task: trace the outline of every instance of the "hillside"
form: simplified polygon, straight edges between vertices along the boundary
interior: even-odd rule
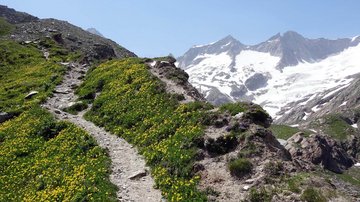
[[[291,129],[272,124],[273,119],[261,106],[250,102],[238,102],[216,106],[208,102],[189,82],[189,75],[183,70],[176,67],[176,61],[173,57],[141,58],[110,40],[90,33],[66,22],[53,19],[41,19],[0,6],[1,15],[0,22],[0,56],[0,125],[0,201],[222,201],[357,201],[360,197],[360,183],[359,169],[356,165],[358,152],[353,148],[346,148],[331,137],[325,136],[306,130]],[[278,139],[278,132],[289,140]]]

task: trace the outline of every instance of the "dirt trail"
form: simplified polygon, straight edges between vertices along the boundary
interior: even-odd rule
[[[77,97],[74,93],[74,89],[81,84],[83,78],[88,68],[79,64],[73,63],[63,63],[69,69],[63,80],[62,84],[56,87],[53,97],[49,98],[43,106],[55,115],[58,119],[72,122],[85,130],[95,138],[99,146],[108,150],[111,161],[111,169],[112,171],[110,177],[111,182],[119,188],[117,195],[119,201],[150,202],[154,201],[157,202],[161,201],[161,192],[154,188],[154,182],[149,173],[149,169],[145,166],[145,162],[141,155],[138,154],[137,150],[123,139],[109,133],[102,128],[95,125],[91,122],[85,120],[82,116],[85,112],[74,115],[61,111],[65,107],[69,106],[75,102]]]

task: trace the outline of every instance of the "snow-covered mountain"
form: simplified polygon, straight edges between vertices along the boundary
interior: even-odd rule
[[[277,34],[266,41],[253,46],[247,46],[230,36],[211,44],[193,47],[178,59],[178,66],[184,69],[190,76],[190,82],[204,94],[209,101],[215,104],[239,100],[252,101],[262,105],[274,118],[278,118],[289,111],[289,104],[299,101],[303,104],[330,90],[334,92],[351,84],[354,78],[350,76],[360,73],[360,37],[348,38],[334,40],[322,39],[308,39],[293,31],[282,34]],[[286,106],[288,111],[284,111]]]

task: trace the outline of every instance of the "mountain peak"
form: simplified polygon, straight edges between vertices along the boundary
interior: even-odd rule
[[[298,33],[294,31],[289,31],[285,32],[282,36],[283,39],[288,39],[301,38],[303,39],[304,37]]]
[[[281,34],[279,33],[277,33],[277,34],[269,38],[268,41],[271,41],[281,38]]]
[[[230,35],[229,35],[224,38],[218,41],[218,43],[241,43],[239,41],[232,36]]]
[[[91,33],[99,36],[104,37],[97,29],[93,28],[89,28],[85,30]]]

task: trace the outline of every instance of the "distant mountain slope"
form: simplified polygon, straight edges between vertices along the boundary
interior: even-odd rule
[[[186,70],[190,77],[190,82],[202,92],[211,103],[218,104],[239,100],[253,101],[260,104],[276,118],[281,117],[276,115],[282,108],[291,102],[312,99],[315,94],[323,93],[327,90],[348,85],[353,80],[350,76],[360,72],[357,56],[360,55],[360,36],[349,39],[330,40],[326,39],[308,39],[295,32],[289,31],[282,35],[278,34],[264,42],[253,46],[246,46],[230,36],[212,44],[201,46],[195,46],[178,59],[180,67]]]
[[[91,33],[69,23],[68,22],[54,19],[41,19],[22,12],[18,12],[5,6],[0,6],[0,16],[7,21],[15,26],[11,34],[6,38],[20,42],[24,42],[29,43],[33,42],[37,43],[41,38],[50,38],[56,41],[60,45],[71,51],[76,51],[84,53],[84,60],[89,60],[89,61],[102,59],[113,58],[132,57],[136,57],[135,54],[119,45],[111,40]]]
[[[99,31],[94,28],[89,28],[85,30],[91,33],[99,36],[104,37]]]

